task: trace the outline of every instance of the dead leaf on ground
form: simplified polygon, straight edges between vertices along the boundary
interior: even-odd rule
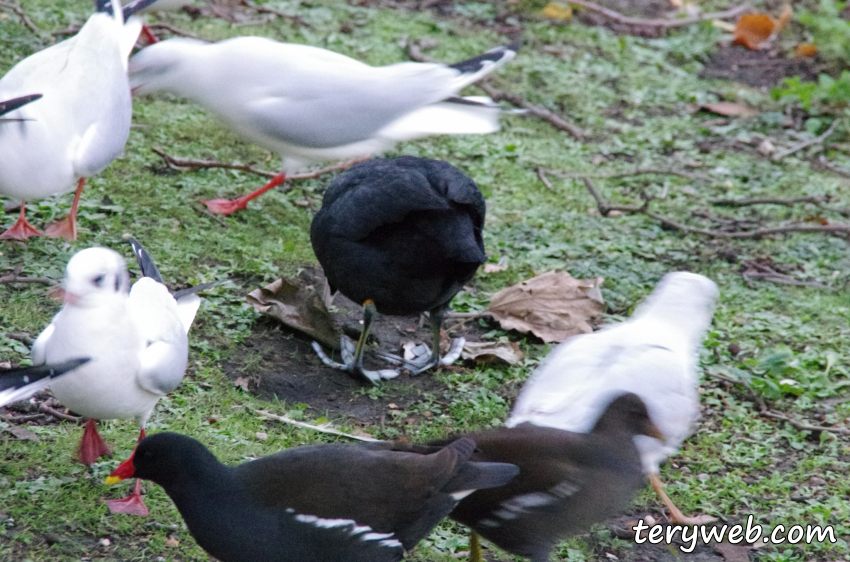
[[[565,271],[550,271],[500,291],[493,295],[488,309],[504,329],[511,329],[526,333],[531,332],[545,342],[563,341],[577,334],[592,332],[592,328],[588,322],[589,318],[601,314],[604,309],[604,303],[600,288],[604,278],[579,280],[572,277]]]
[[[723,556],[725,562],[749,562],[749,556],[748,552],[752,547],[745,545],[740,545],[723,542],[714,545],[714,550]]]
[[[572,9],[569,4],[555,3],[549,3],[544,8],[542,12],[545,17],[558,20],[568,20],[572,18]]]
[[[19,426],[13,426],[5,430],[13,435],[16,439],[25,441],[38,442],[41,441],[36,434],[29,430],[23,427]]]
[[[474,342],[466,341],[464,345],[461,356],[464,360],[473,360],[479,363],[491,363],[497,361],[501,361],[510,365],[518,363],[523,359],[524,355],[516,342]]]
[[[166,539],[165,541],[165,545],[169,547],[175,547],[179,546],[180,542],[175,538],[173,536],[169,535]]]
[[[506,270],[507,266],[496,264],[486,263],[483,269],[484,273],[491,273],[500,272]]]
[[[233,382],[234,386],[242,389],[247,392],[249,391],[250,382],[249,378],[240,376],[236,378]]]
[[[799,44],[795,47],[794,56],[800,58],[812,57],[818,54],[818,50],[815,44]]]
[[[792,11],[790,5],[785,5],[779,18],[775,19],[766,14],[748,14],[744,15],[736,22],[732,44],[740,45],[752,50],[758,50],[767,41],[778,34],[789,22],[792,15]]]
[[[248,301],[258,313],[265,314],[277,319],[290,328],[297,330],[313,338],[326,347],[339,348],[339,335],[327,307],[330,293],[326,281],[318,289],[315,283],[310,283],[302,275],[295,279],[280,279],[265,287],[254,290],[247,297]]]
[[[715,103],[709,103],[700,105],[699,108],[706,111],[720,115],[730,117],[734,117],[738,116],[747,117],[757,114],[756,110],[743,104],[732,102],[717,102]]]

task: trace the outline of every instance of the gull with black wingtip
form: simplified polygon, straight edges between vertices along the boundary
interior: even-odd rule
[[[45,388],[58,377],[71,371],[89,361],[88,358],[74,359],[51,365],[41,365],[8,369],[0,369],[0,407],[28,398],[33,394]]]

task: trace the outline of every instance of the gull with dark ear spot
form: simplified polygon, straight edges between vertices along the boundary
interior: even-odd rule
[[[0,369],[0,408],[10,403],[27,399],[33,394],[47,387],[55,379],[89,361],[89,358],[81,358],[50,365],[39,365],[31,367],[24,367],[9,369]]]
[[[653,487],[670,513],[670,520],[677,524],[704,524],[717,520],[709,515],[687,516],[667,497],[658,474],[660,464],[677,450],[692,433],[700,414],[698,354],[711,323],[715,304],[719,294],[716,284],[704,276],[687,272],[673,272],[665,275],[647,298],[627,321],[607,327],[595,333],[576,336],[556,347],[531,376],[522,390],[506,425],[511,427],[525,422],[572,431],[585,432],[592,427],[612,392],[633,392],[643,400],[651,418],[664,437],[658,438],[641,435],[635,437],[643,465]]]
[[[95,419],[134,419],[141,428],[139,440],[145,437],[145,425],[159,399],[179,386],[188,364],[188,331],[200,303],[199,297],[193,293],[177,301],[164,284],[153,261],[141,245],[133,241],[135,254],[145,275],[131,286],[124,259],[115,251],[104,248],[89,248],[76,253],[69,262],[63,286],[64,306],[38,338],[31,351],[34,364],[52,364],[76,357],[90,357],[91,361],[51,384],[51,388],[58,401],[88,419],[78,453],[81,461],[87,466],[110,451],[97,431]],[[106,503],[112,512],[146,515],[148,510],[140,496],[140,485],[137,481],[134,493],[124,500],[111,500]]]
[[[458,92],[514,58],[519,43],[496,47],[488,52],[453,65],[407,61],[377,68],[332,51],[305,45],[278,42],[262,37],[236,37],[211,44],[183,37],[161,41],[140,51],[130,62],[130,79],[134,94],[166,92],[187,98],[206,108],[244,137],[280,154],[283,159],[283,171],[258,190],[231,201],[223,198],[201,201],[214,213],[229,214],[247,207],[248,202],[284,182],[287,176],[316,161],[360,159],[383,153],[399,142],[437,134],[486,134],[499,130],[500,107],[487,97],[458,98]]]

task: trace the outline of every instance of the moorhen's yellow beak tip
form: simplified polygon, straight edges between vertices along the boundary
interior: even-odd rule
[[[105,484],[108,485],[113,485],[123,480],[124,479],[118,476],[108,476],[105,480]]]

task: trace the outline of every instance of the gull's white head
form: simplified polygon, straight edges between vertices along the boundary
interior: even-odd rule
[[[66,276],[63,283],[65,305],[87,308],[100,305],[115,298],[125,298],[130,289],[130,282],[124,258],[119,254],[111,249],[95,247],[82,250],[75,254],[68,263],[66,269]]]
[[[664,275],[652,292],[633,314],[632,319],[636,319],[649,316],[674,323],[701,340],[710,325],[719,292],[716,284],[711,280],[701,275],[687,272],[674,272]]]

